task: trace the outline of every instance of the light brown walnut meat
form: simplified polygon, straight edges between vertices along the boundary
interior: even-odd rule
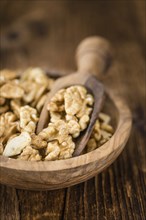
[[[15,100],[11,100],[10,103],[11,108],[15,115],[20,119],[20,109],[22,105],[21,100],[19,99],[13,99]]]
[[[36,125],[38,120],[37,113],[36,109],[33,108],[27,105],[20,108],[20,127],[22,131],[25,131],[29,133],[34,133],[36,128]]]
[[[90,138],[87,144],[87,152],[89,152],[95,150],[97,147],[97,143],[94,137],[92,138]]]
[[[57,160],[59,157],[60,149],[58,141],[51,141],[53,142],[49,142],[48,145],[46,149],[46,154],[45,152],[46,155],[45,160]]]
[[[43,137],[39,136],[41,135],[36,135],[34,132],[31,136],[31,144],[35,147],[33,148],[38,149],[45,148],[47,145],[47,141],[44,140]]]
[[[12,112],[8,112],[3,114],[0,116],[0,131],[1,143],[5,144],[11,136],[19,131],[19,123],[18,123],[16,115],[15,116]]]
[[[31,106],[35,107],[43,95],[47,93],[51,88],[54,81],[50,78],[47,77],[44,71],[40,68],[29,68],[24,72],[22,78],[21,76],[20,83],[21,85],[25,91],[25,96],[24,94],[23,100],[27,103],[31,103]]]
[[[52,80],[49,79],[51,78],[48,78],[44,71],[40,68],[36,67],[37,68],[29,68],[24,71],[22,77],[21,76],[21,81],[31,81],[36,83],[37,84],[42,84],[40,85],[47,84],[49,87],[49,84],[52,84]]]
[[[16,79],[18,75],[16,71],[8,70],[9,69],[4,69],[0,71],[0,85],[2,85],[11,80]]]
[[[111,119],[110,116],[104,113],[100,112],[99,115],[99,119],[106,124],[109,124]]]
[[[1,106],[0,107],[0,114],[2,114],[8,112],[10,109],[8,104],[5,105]]]
[[[81,131],[83,131],[87,126],[89,122],[90,118],[88,115],[84,115],[84,117],[83,115],[79,121],[79,124],[81,128]]]
[[[91,105],[92,106],[94,102],[93,96],[87,93],[87,90],[82,86],[71,86],[70,88],[64,89],[59,90],[51,100],[47,108],[50,114],[50,121],[54,123],[59,120],[61,119],[68,122],[68,129],[71,131],[67,133],[69,133],[75,138],[79,136],[80,132],[86,128],[89,122],[89,114],[90,116],[92,109]]]
[[[19,86],[9,82],[9,83],[4,84],[0,89],[0,96],[4,98],[10,99],[21,98],[24,96],[24,90]]]
[[[64,89],[59,90],[51,100],[49,104],[48,103],[48,108],[47,108],[50,113],[50,120],[51,122],[55,122],[55,120],[62,119],[69,121],[72,120],[78,121],[81,120],[81,124],[82,128],[80,129],[85,129],[87,126],[88,125],[84,126],[85,124],[85,122],[83,126],[83,121],[87,120],[86,124],[88,123],[87,116],[89,116],[90,115],[92,111],[92,107],[94,102],[94,99],[92,95],[88,94],[87,95],[87,91],[84,87],[80,86],[71,86],[70,88]]]
[[[51,141],[54,140],[58,140],[58,141],[60,144],[64,142],[64,140],[66,140],[70,133],[70,132],[69,128],[68,123],[67,123],[63,120],[59,120],[54,123],[49,123],[48,127],[52,127],[50,128],[54,129],[54,134],[50,135],[50,138],[47,140]]]
[[[71,136],[67,136],[63,139],[65,140],[61,143],[60,143],[56,140],[53,141],[48,143],[48,145],[46,151],[46,155],[45,160],[51,160],[64,159],[71,158],[75,148],[75,144],[72,140]]]
[[[23,149],[31,143],[31,138],[29,134],[30,133],[24,132],[23,131],[20,135],[15,137],[8,141],[3,153],[4,156],[14,156],[20,154]]]
[[[60,120],[53,123],[49,123],[47,128],[43,129],[38,135],[39,136],[44,140],[46,140],[48,142],[54,140],[58,140],[59,143],[62,143],[65,137],[69,135],[69,132],[67,123],[62,120]]]
[[[100,141],[100,145],[104,144],[104,143],[110,139],[112,135],[112,133],[107,132],[103,130],[101,130],[102,139]]]
[[[54,126],[50,126],[52,125],[50,123],[49,126],[41,131],[38,135],[39,136],[44,140],[48,141],[47,142],[54,138],[55,136],[56,138],[56,134],[57,132]]]
[[[58,112],[50,112],[50,122],[54,123],[62,118],[62,114],[61,114]]]
[[[73,141],[71,136],[69,136],[71,135],[67,136],[61,144],[60,146],[61,150],[61,151],[59,155],[59,159],[66,159],[71,158],[75,148],[75,143]]]
[[[64,99],[65,89],[62,89],[58,91],[51,100],[49,104],[48,105],[48,110],[51,112],[60,112],[64,111],[65,107],[64,106]]]
[[[108,116],[108,115],[104,113],[100,113],[99,116],[99,118],[97,119],[95,124],[94,127],[93,131],[89,140],[87,144],[87,152],[89,152],[99,147],[110,139],[112,135],[114,130],[113,131],[113,127],[109,124],[110,122],[110,116]]]
[[[29,81],[28,82],[26,81],[22,82],[21,81],[21,85],[25,92],[25,93],[23,97],[23,101],[26,103],[30,103],[30,105],[33,101],[34,102],[39,90],[40,90],[40,86],[33,82]]]
[[[113,127],[110,125],[105,123],[101,123],[101,129],[110,133],[113,133]]]
[[[67,87],[65,94],[64,94],[65,110],[67,114],[72,115],[76,115],[80,110],[83,103],[84,97],[87,92],[82,86],[82,89],[78,89],[81,87],[79,86],[72,86],[68,88]]]
[[[74,137],[72,138],[77,138],[80,134],[81,128],[79,124],[76,120],[71,120],[68,122],[68,126],[69,134],[70,134]]]
[[[75,145],[70,134],[68,123],[62,120],[59,120],[54,123],[49,123],[48,127],[44,129],[38,134],[38,138],[41,138],[41,140],[46,140],[48,143],[46,150],[46,155],[45,160],[52,160],[69,158],[71,157],[74,151]]]
[[[33,148],[33,147],[29,145],[25,147],[22,152],[18,157],[18,159],[29,161],[39,161],[43,158],[42,157],[39,153],[39,151]]]

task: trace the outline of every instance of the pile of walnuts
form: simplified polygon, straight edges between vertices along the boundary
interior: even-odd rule
[[[20,75],[18,72],[9,70],[2,70],[0,73],[0,145],[0,154],[9,157],[17,159],[33,161],[48,160],[55,160],[71,158],[75,149],[75,139],[79,136],[82,131],[86,129],[90,120],[91,113],[93,108],[94,100],[93,96],[87,92],[87,90],[82,86],[77,85],[64,89],[58,91],[48,104],[47,109],[50,117],[48,126],[42,130],[39,134],[35,133],[38,120],[47,95],[53,86],[54,80],[46,75],[43,69],[39,68],[29,68]],[[104,113],[100,113],[98,119],[95,124],[95,126],[84,153],[92,151],[106,142],[112,136],[113,130],[112,126],[110,124],[110,117]]]

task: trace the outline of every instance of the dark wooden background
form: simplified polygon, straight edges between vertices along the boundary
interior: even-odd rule
[[[71,220],[85,220],[92,219],[105,220],[119,219],[142,220],[146,219],[146,203],[145,178],[144,174],[146,170],[145,157],[146,136],[145,117],[146,110],[145,102],[146,94],[145,75],[146,67],[145,63],[146,39],[145,19],[146,15],[146,5],[144,0],[133,0],[85,1],[66,1],[60,0],[40,1],[26,1],[1,0],[0,7],[1,33],[1,68],[24,68],[30,66],[45,66],[51,69],[56,69],[69,72],[76,68],[74,58],[75,48],[80,41],[87,36],[94,35],[100,35],[109,39],[113,46],[115,53],[115,60],[111,69],[105,79],[105,84],[115,89],[124,97],[132,111],[133,117],[133,126],[130,138],[123,152],[115,162],[107,169],[102,173],[86,182],[66,189],[52,191],[36,192],[16,189],[2,185],[0,187],[0,219],[3,220],[35,220],[56,220],[60,219]]]

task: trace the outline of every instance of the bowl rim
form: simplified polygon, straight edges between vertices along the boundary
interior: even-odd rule
[[[28,161],[18,160],[0,155],[0,169],[5,168],[13,170],[21,171],[21,170],[29,172],[51,172],[65,170],[74,169],[78,167],[84,166],[107,157],[115,151],[122,146],[124,146],[128,139],[130,132],[132,124],[132,118],[130,109],[128,107],[121,97],[112,90],[106,88],[106,92],[111,100],[114,100],[113,104],[114,104],[117,109],[119,118],[115,132],[109,140],[98,148],[88,153],[75,157],[67,159],[62,160],[48,161]],[[119,136],[119,129],[122,134],[121,139]]]

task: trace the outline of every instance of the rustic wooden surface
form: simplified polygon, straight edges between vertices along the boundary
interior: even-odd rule
[[[97,34],[108,38],[112,43],[115,50],[115,56],[116,60],[108,75],[105,79],[105,83],[114,89],[125,98],[133,113],[133,127],[131,135],[126,148],[117,160],[106,171],[86,182],[66,189],[53,191],[37,192],[18,190],[2,185],[0,188],[0,218],[3,220],[36,219],[41,220],[45,219],[54,220],[63,219],[67,220],[86,219],[110,220],[115,219],[136,219],[144,220],[146,215],[145,193],[145,178],[144,174],[146,169],[145,162],[145,146],[146,142],[145,115],[146,108],[145,107],[145,38],[145,27],[146,5],[144,0],[125,1],[65,1],[5,1],[1,0],[0,18],[2,22],[1,29],[1,68],[7,67],[14,68],[23,68],[31,65],[48,66],[46,67],[69,71],[75,68],[75,63],[72,58],[78,42],[87,36]]]

